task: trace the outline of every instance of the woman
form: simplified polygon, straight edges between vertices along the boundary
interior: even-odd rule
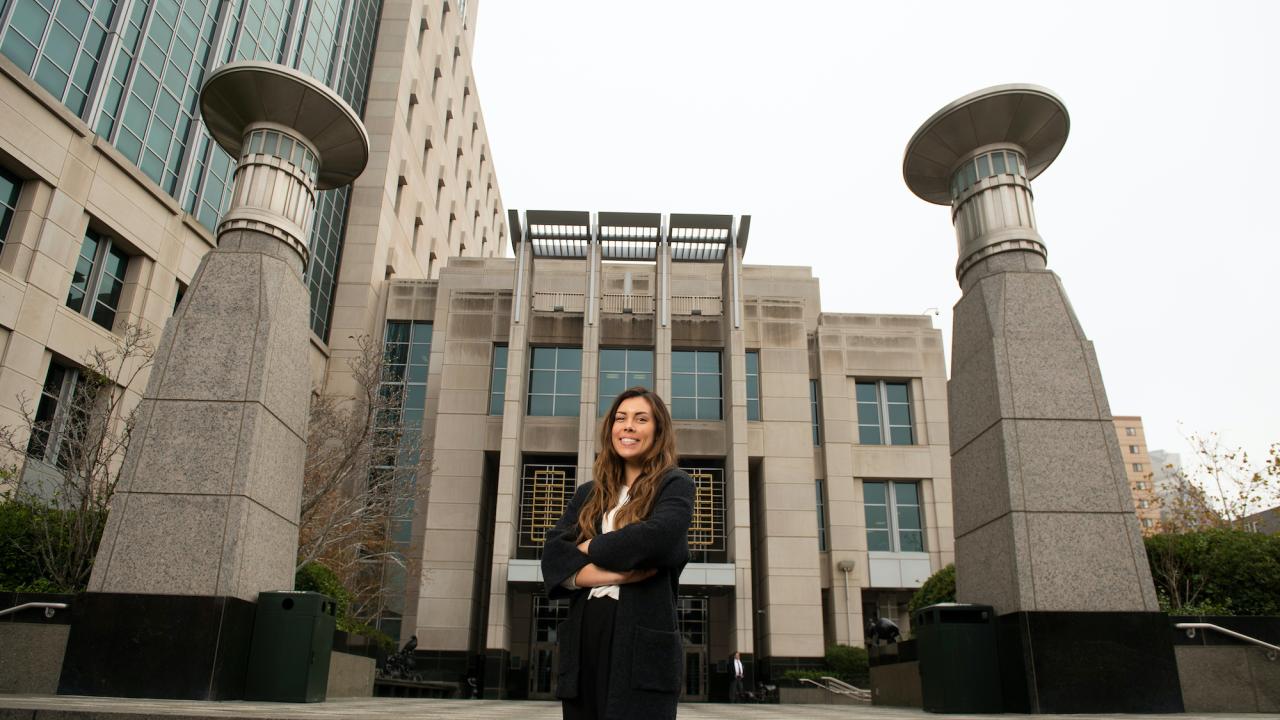
[[[639,386],[619,394],[602,423],[599,452],[593,467],[594,480],[580,486],[554,529],[547,536],[541,563],[549,598],[570,597],[570,614],[559,630],[559,669],[557,690],[566,720],[605,720],[674,718],[681,688],[683,653],[674,613],[680,574],[688,560],[687,533],[693,509],[694,484],[678,467],[671,416],[659,396]]]

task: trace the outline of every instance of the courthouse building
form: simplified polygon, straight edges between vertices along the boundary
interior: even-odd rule
[[[228,205],[234,163],[209,137],[198,117],[197,90],[212,68],[235,59],[276,61],[325,81],[363,117],[372,143],[369,167],[351,187],[320,193],[306,267],[311,296],[311,371],[316,392],[339,396],[352,392],[347,365],[361,335],[385,339],[390,356],[404,361],[404,413],[421,424],[431,467],[403,536],[418,574],[388,577],[395,599],[379,623],[395,637],[418,635],[420,666],[444,680],[481,667],[487,695],[549,698],[554,690],[555,629],[566,608],[542,595],[538,548],[575,484],[589,478],[601,408],[623,387],[647,384],[668,399],[676,419],[681,461],[697,481],[697,502],[679,608],[687,648],[686,697],[722,697],[729,678],[723,663],[736,649],[765,673],[814,663],[830,643],[861,644],[866,620],[878,614],[908,626],[905,605],[915,587],[954,557],[942,337],[927,317],[828,313],[820,308],[818,282],[807,267],[744,266],[749,217],[575,211],[510,213],[503,208],[471,63],[476,3],[444,0],[0,0],[0,388],[0,426],[20,426],[25,406],[50,422],[50,436],[29,446],[24,473],[57,463],[60,424],[86,355],[139,324],[158,337],[206,252],[214,246],[216,220]],[[146,384],[145,374],[124,390],[135,403]],[[803,243],[804,238],[757,238],[755,242]]]

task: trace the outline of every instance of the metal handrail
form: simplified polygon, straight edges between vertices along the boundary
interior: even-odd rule
[[[29,602],[0,611],[0,617],[27,609],[44,608],[44,614],[46,618],[52,618],[57,610],[65,609],[69,606],[65,603],[41,602]]]
[[[871,700],[871,692],[868,690],[864,690],[851,685],[833,677],[825,676],[822,678],[827,684],[820,683],[814,680],[807,678],[800,678],[801,684],[809,684],[830,692],[862,700]]]
[[[1280,652],[1280,647],[1266,642],[1211,623],[1176,623],[1175,628],[1186,630],[1188,638],[1194,638],[1196,629],[1213,630],[1237,639],[1251,643],[1267,649],[1267,658],[1274,661]]]

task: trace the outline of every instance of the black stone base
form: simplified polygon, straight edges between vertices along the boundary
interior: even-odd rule
[[[1022,713],[1181,713],[1183,705],[1168,615],[1151,612],[1015,612],[998,618],[998,648],[1005,712]]]
[[[96,696],[202,700],[235,700],[244,698],[245,679],[256,608],[255,604],[235,597],[178,596],[103,593],[81,593],[71,604],[71,626],[58,690],[59,694]]]

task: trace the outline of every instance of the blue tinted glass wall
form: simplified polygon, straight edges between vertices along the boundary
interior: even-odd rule
[[[219,63],[238,60],[261,60],[286,64],[325,82],[359,112],[364,108],[380,5],[373,0],[0,0],[0,50],[118,149],[210,230],[228,207],[235,162],[213,142],[197,119],[198,89],[207,73]],[[320,194],[310,245],[312,253],[307,273],[312,296],[312,330],[326,338],[348,199],[346,188]]]

